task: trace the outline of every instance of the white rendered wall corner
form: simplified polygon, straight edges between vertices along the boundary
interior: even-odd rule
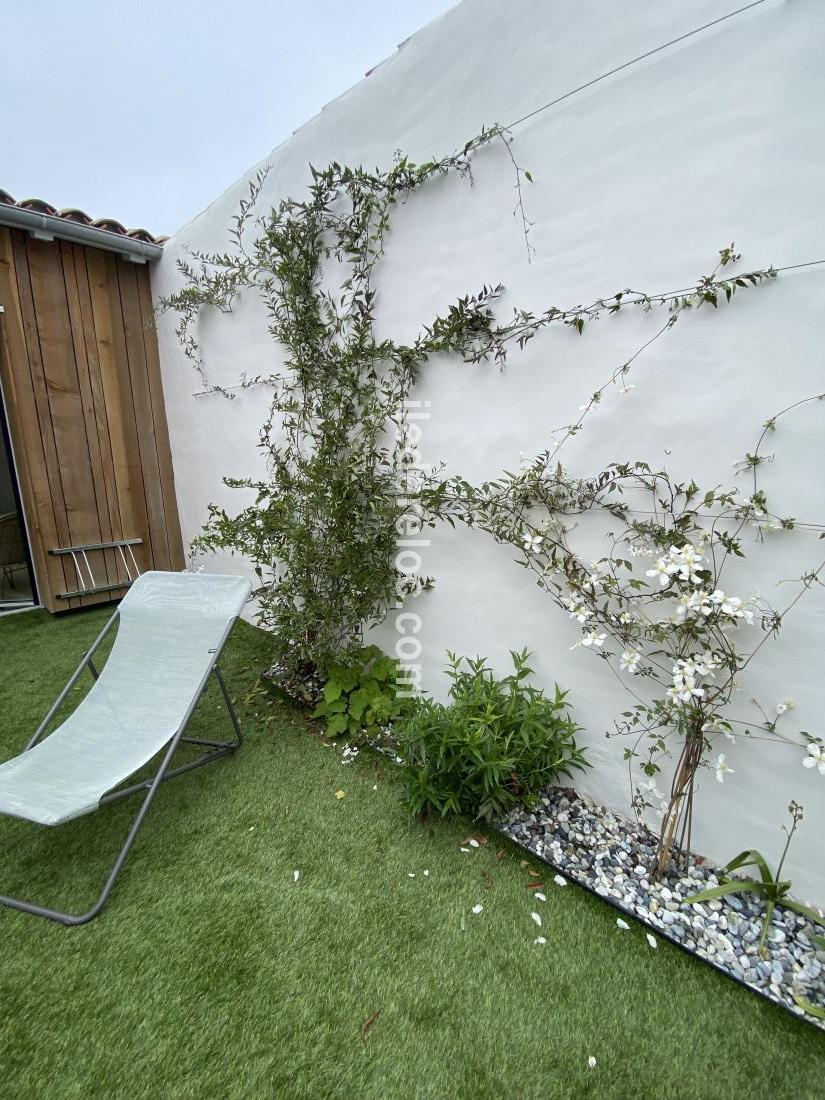
[[[744,268],[790,265],[825,258],[825,166],[821,143],[825,89],[825,8],[814,0],[769,0],[601,81],[515,127],[513,152],[536,180],[525,195],[536,254],[529,265],[514,209],[513,171],[504,149],[493,145],[476,157],[473,187],[458,178],[437,181],[397,209],[378,283],[380,332],[410,337],[457,297],[491,283],[506,284],[501,310],[582,304],[629,286],[656,292],[685,287],[713,267],[719,249],[735,240]],[[423,30],[272,153],[262,204],[305,193],[309,161],[388,165],[396,148],[418,161],[459,147],[485,123],[508,123],[598,76],[737,7],[704,0],[685,6],[644,0],[628,7],[600,0],[555,2],[467,0]],[[567,466],[576,473],[594,472],[611,460],[643,459],[707,486],[736,484],[733,466],[754,444],[765,419],[795,400],[825,390],[821,330],[825,289],[824,265],[785,273],[772,284],[742,293],[731,306],[686,316],[638,364],[631,393],[611,395],[565,452]],[[418,599],[424,688],[442,694],[444,650],[485,654],[504,672],[509,650],[530,647],[543,684],[569,687],[594,767],[577,781],[581,789],[627,813],[629,793],[623,741],[604,737],[628,699],[602,662],[572,646],[580,635],[512,561],[514,554],[473,530],[435,531],[422,563],[437,587]],[[580,337],[568,329],[538,336],[503,369],[438,359],[425,370],[417,397],[430,403],[420,442],[424,457],[474,481],[490,477],[547,447],[550,430],[569,421],[596,386],[654,331],[655,319],[637,313],[603,321]],[[739,739],[725,750],[734,773],[719,785],[710,771],[702,773],[694,846],[721,861],[752,845],[776,860],[787,803],[794,797],[807,811],[786,866],[798,895],[825,902],[825,779],[786,746]],[[220,480],[262,470],[257,441],[269,400],[265,389],[237,391],[236,400],[192,395],[202,388],[174,336],[175,319],[166,315],[158,328],[182,528],[187,544],[201,531],[211,501],[236,510],[244,499]],[[767,706],[791,696],[795,727],[823,734],[825,605],[821,589],[810,592],[742,683],[742,712],[756,693]],[[772,444],[776,457],[765,473],[765,486],[788,514],[816,524],[825,518],[825,483],[820,474],[825,408],[814,404],[788,419]],[[261,303],[244,294],[231,315],[204,314],[197,330],[210,380],[230,386],[242,375],[270,374],[282,353],[268,336]],[[180,286],[175,262],[187,248],[226,249],[228,226],[256,166],[167,243],[153,278],[156,296]],[[776,580],[801,575],[825,545],[799,532],[776,544],[756,545],[736,583],[780,603]],[[207,562],[209,569],[244,572],[244,562],[226,558]],[[398,636],[390,619],[377,638],[391,652]]]

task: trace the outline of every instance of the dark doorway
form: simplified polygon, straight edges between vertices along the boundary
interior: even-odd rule
[[[33,606],[38,603],[25,524],[14,466],[12,450],[2,396],[0,392],[0,614]]]

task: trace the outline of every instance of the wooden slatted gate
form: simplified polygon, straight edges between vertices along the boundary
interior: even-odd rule
[[[34,240],[22,231],[0,228],[0,377],[41,602],[51,611],[108,601],[122,595],[129,582],[120,553],[127,545],[138,570],[184,568],[147,265],[134,264],[112,253],[61,241]],[[80,583],[71,549],[85,546],[94,584]],[[91,594],[75,595],[92,587]]]

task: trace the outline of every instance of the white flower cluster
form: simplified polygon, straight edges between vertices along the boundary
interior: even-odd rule
[[[623,671],[628,671],[633,674],[637,672],[639,663],[641,659],[641,654],[634,650],[626,650],[621,655],[620,662],[620,666]]]
[[[675,622],[679,624],[685,622],[690,615],[697,614],[707,617],[716,612],[732,620],[743,620],[749,624],[753,624],[754,616],[749,606],[751,599],[744,600],[738,597],[726,595],[720,588],[710,593],[704,590],[697,589],[682,594],[679,599],[675,614]]]
[[[564,598],[562,601],[569,611],[571,619],[575,619],[579,624],[583,624],[591,617],[592,613],[580,598],[572,597]]]
[[[646,571],[646,576],[658,579],[662,588],[667,587],[675,577],[686,583],[697,585],[702,584],[702,579],[699,575],[698,571],[705,559],[700,549],[688,542],[682,547],[671,546],[667,555],[657,558],[652,569]]]
[[[610,563],[606,561],[591,562],[590,567],[590,572],[586,580],[582,582],[582,587],[590,589],[595,592],[605,587],[605,581],[609,576],[611,570]]]
[[[720,667],[720,662],[711,654],[707,653],[699,656],[693,655],[685,659],[678,659],[672,667],[673,681],[666,694],[669,699],[675,702],[690,703],[697,699],[703,699],[706,690],[696,681],[702,677],[713,677],[714,671]]]
[[[749,497],[746,497],[737,502],[738,507],[752,513],[753,517],[757,519],[762,518],[766,515],[765,511]]]

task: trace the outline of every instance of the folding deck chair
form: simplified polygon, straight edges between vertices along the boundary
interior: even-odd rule
[[[221,653],[252,586],[240,577],[185,573],[146,572],[136,580],[67,683],[22,754],[0,766],[0,813],[45,825],[59,825],[133,793],[147,792],[97,902],[83,914],[66,913],[0,894],[0,904],[71,925],[83,924],[98,915],[109,897],[161,782],[231,753],[242,744],[240,726],[218,664]],[[224,742],[185,737],[186,727],[212,673],[216,677],[234,728],[235,740]],[[86,668],[95,682],[75,710],[55,731],[41,741],[53,718]],[[92,657],[117,620],[119,625],[109,659],[99,672]],[[207,752],[193,761],[170,768],[180,742],[203,746]],[[119,786],[163,750],[159,766],[152,777],[125,787]]]

